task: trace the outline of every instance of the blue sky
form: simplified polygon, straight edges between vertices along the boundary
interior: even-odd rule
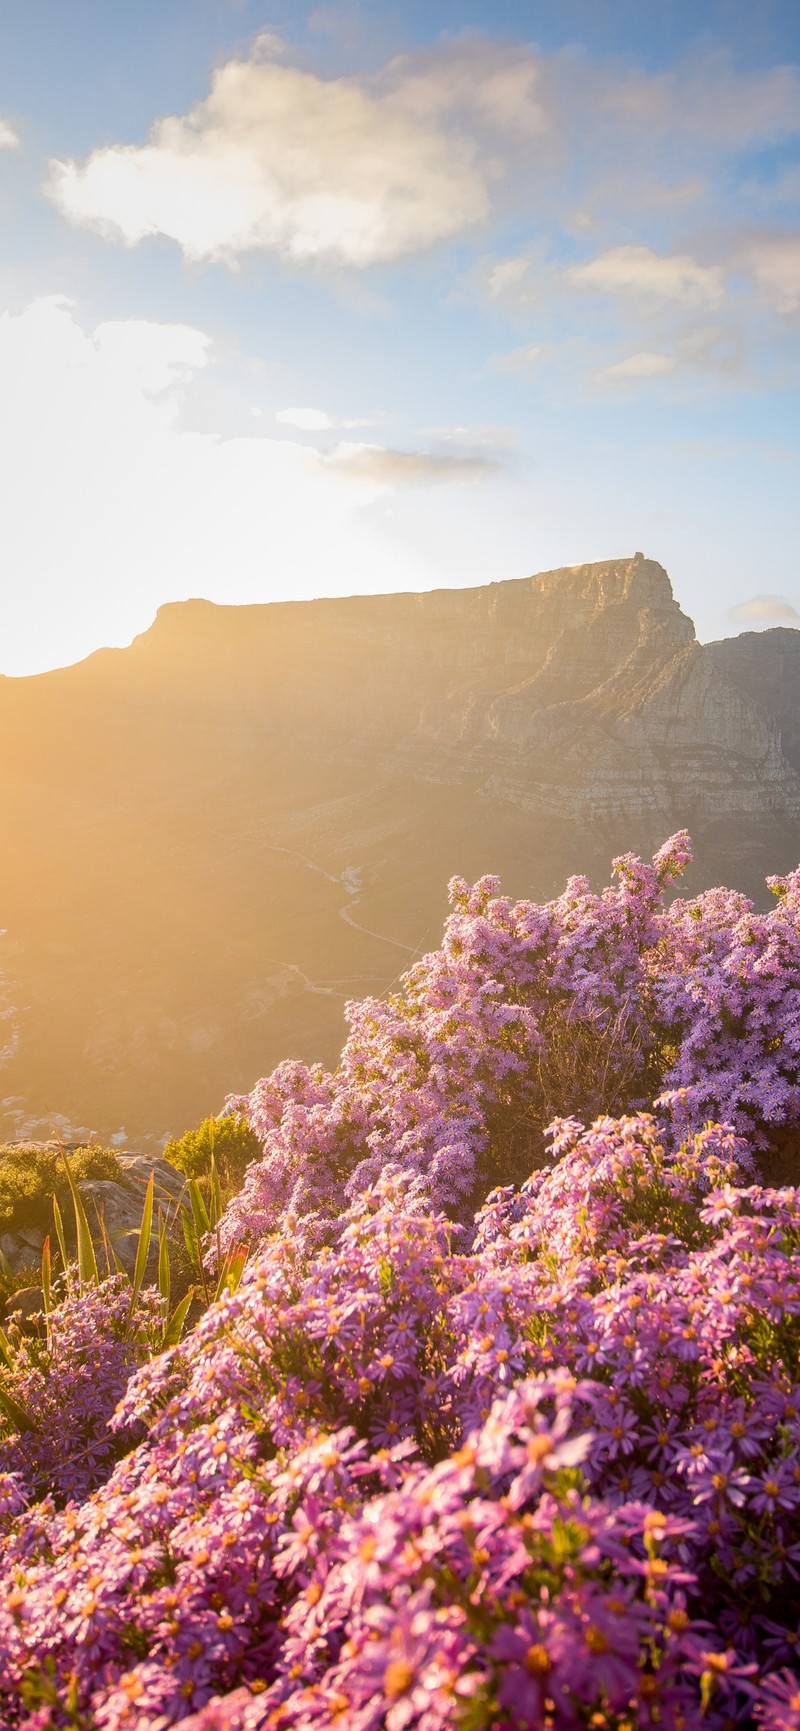
[[[644,5],[634,0],[304,6],[243,0],[32,1],[0,10],[0,451],[5,483],[0,528],[0,670],[17,675],[66,662],[146,628],[160,603],[196,594],[235,602],[475,583],[641,550],[662,561],[701,638],[796,621],[800,612],[798,411],[800,294],[800,14],[795,2]]]

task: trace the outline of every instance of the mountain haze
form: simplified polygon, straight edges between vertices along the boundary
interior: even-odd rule
[[[0,796],[5,820],[0,875],[0,966],[6,1018],[0,1023],[2,1135],[30,1133],[53,1112],[106,1137],[124,1126],[133,1141],[179,1131],[287,1055],[332,1060],[341,1043],[345,998],[384,991],[415,954],[438,943],[449,876],[497,871],[511,894],[552,895],[571,871],[602,875],[615,851],[654,849],[675,827],[689,826],[697,849],[690,890],[724,880],[763,896],[763,875],[787,869],[800,858],[800,743],[793,692],[800,686],[800,633],[780,630],[701,647],[660,565],[639,555],[478,588],[232,608],[201,601],[170,604],[128,649],[99,651],[77,666],[21,680],[0,679]]]

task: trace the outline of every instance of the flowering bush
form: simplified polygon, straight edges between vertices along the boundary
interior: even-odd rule
[[[181,1343],[155,1356],[143,1322],[138,1366],[113,1356],[114,1283],[94,1290],[32,1393],[66,1454],[93,1410],[85,1480],[58,1480],[58,1446],[44,1460],[10,1416],[0,1471],[0,1724],[16,1731],[324,1731],[638,1731],[722,1731],[733,1725],[800,1731],[800,1189],[764,1187],[748,1150],[797,1120],[798,875],[775,882],[779,904],[766,916],[726,891],[664,907],[664,886],[687,859],[688,841],[678,836],[649,864],[618,861],[618,887],[595,896],[581,879],[547,907],[505,901],[489,879],[471,891],[458,883],[442,949],[411,970],[394,999],[351,1008],[351,1034],[337,1073],[285,1063],[241,1104],[265,1151],[224,1220],[229,1245],[246,1236],[257,1250],[236,1291],[225,1292]],[[87,1364],[93,1330],[102,1337],[94,1409],[68,1368]],[[571,1115],[608,1101],[616,1115],[555,1121],[547,1153],[543,1131],[559,1090]],[[111,1390],[123,1394],[109,1429],[103,1425]],[[525,1181],[490,1185],[519,1168]],[[658,1118],[642,1106],[661,1091]]]
[[[0,1487],[8,1473],[29,1498],[52,1493],[59,1500],[87,1495],[108,1473],[132,1436],[116,1436],[108,1429],[110,1419],[134,1369],[149,1358],[160,1335],[160,1304],[156,1293],[139,1294],[131,1317],[131,1286],[124,1277],[116,1277],[97,1285],[66,1293],[43,1322],[41,1335],[18,1338],[0,1371]],[[3,1522],[3,1494],[0,1488],[0,1530]]]
[[[48,1503],[21,1512],[9,1487],[0,1634],[0,1707],[4,1726],[156,1731],[186,1719],[199,1731],[221,1728],[375,1728],[640,1726],[721,1727],[758,1718],[769,1731],[798,1726],[792,1674],[800,1614],[800,1194],[742,1182],[737,1138],[714,1127],[671,1152],[652,1117],[557,1127],[558,1165],[488,1198],[466,1250],[463,1231],[429,1209],[421,1181],[391,1171],[350,1208],[337,1244],[308,1256],[288,1239],[276,1240],[181,1344],[134,1374],[114,1423],[147,1432],[94,1496],[59,1513]]]
[[[222,1242],[259,1241],[283,1222],[312,1242],[322,1241],[341,1212],[342,1192],[351,1198],[374,1181],[389,1160],[424,1176],[435,1204],[467,1216],[494,1184],[523,1179],[543,1160],[545,1127],[557,1112],[591,1119],[597,1112],[641,1109],[663,1094],[680,1132],[700,1128],[708,1118],[729,1121],[760,1150],[800,1120],[800,871],[769,882],[779,901],[770,913],[757,913],[746,897],[724,889],[665,906],[665,891],[692,856],[684,831],[666,843],[649,866],[630,854],[615,862],[616,885],[596,895],[583,878],[572,878],[562,896],[551,903],[513,902],[499,894],[497,879],[486,877],[472,889],[454,878],[443,945],[407,972],[394,996],[348,1005],[350,1033],[336,1073],[287,1062],[229,1106],[242,1112],[263,1146],[223,1224]]]

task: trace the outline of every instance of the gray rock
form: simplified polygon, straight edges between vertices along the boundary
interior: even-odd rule
[[[0,1235],[0,1252],[15,1275],[20,1269],[37,1264],[40,1259],[40,1252],[36,1251],[20,1233],[8,1233]]]
[[[184,1199],[187,1187],[185,1177],[165,1159],[132,1152],[116,1153],[126,1187],[130,1187],[143,1195],[152,1172],[155,1179],[154,1195],[156,1207],[168,1205],[170,1212]]]
[[[142,1216],[142,1195],[116,1182],[104,1180],[94,1180],[81,1185],[81,1192],[94,1243],[99,1266],[103,1269],[103,1233],[128,1273],[132,1273],[135,1262]],[[151,1243],[147,1272],[148,1278],[154,1278],[157,1264],[157,1241],[154,1233]]]
[[[34,1285],[18,1289],[9,1299],[6,1306],[6,1314],[9,1319],[17,1322],[25,1333],[38,1334],[44,1332],[43,1302],[42,1288]]]

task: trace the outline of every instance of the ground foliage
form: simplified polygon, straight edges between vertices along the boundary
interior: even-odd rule
[[[252,1256],[238,1289],[215,1303],[180,1345],[155,1355],[148,1345],[147,1314],[119,1331],[137,1359],[108,1432],[114,1447],[91,1461],[93,1492],[33,1475],[10,1418],[0,1458],[0,1721],[14,1731],[292,1731],[419,1731],[541,1728],[686,1731],[748,1724],[772,1731],[800,1729],[800,1189],[762,1185],[748,1149],[797,1124],[798,876],[776,881],[777,908],[765,916],[725,890],[665,909],[662,888],[688,852],[679,836],[648,866],[626,857],[615,889],[594,897],[581,879],[545,909],[458,885],[443,948],[414,969],[392,1001],[353,1009],[351,1038],[337,1076],[285,1065],[253,1092],[247,1114],[265,1149],[225,1221],[230,1242],[249,1236]],[[515,1160],[536,1142],[571,1028],[601,1065],[615,1115],[556,1121],[539,1171],[484,1194],[501,1158],[504,1113]],[[638,1096],[645,1082],[668,1097],[649,1113]],[[97,1290],[83,1335],[101,1326]]]
[[[52,1198],[55,1193],[61,1209],[68,1213],[70,1191],[64,1154],[59,1146],[22,1143],[0,1146],[0,1233],[11,1233],[33,1227],[47,1230],[52,1220]],[[120,1182],[123,1176],[114,1150],[93,1144],[70,1150],[69,1165],[76,1183],[98,1180]]]

